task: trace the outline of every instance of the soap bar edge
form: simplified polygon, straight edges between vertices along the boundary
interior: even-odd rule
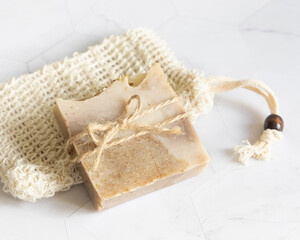
[[[56,102],[60,100],[58,99],[56,99],[55,104],[52,110],[57,123],[60,129],[62,134],[65,138],[69,138],[70,136],[70,135],[66,121],[63,117],[63,115],[60,110],[59,106],[60,105]]]

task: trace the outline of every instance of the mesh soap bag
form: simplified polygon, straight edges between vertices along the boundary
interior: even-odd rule
[[[238,81],[230,78],[220,77],[206,78],[196,71],[188,69],[178,61],[160,38],[153,31],[144,29],[132,29],[123,34],[109,37],[99,44],[88,48],[87,52],[79,53],[74,53],[72,57],[47,65],[35,72],[12,79],[0,87],[0,177],[3,184],[3,190],[20,199],[33,202],[38,199],[53,196],[55,192],[68,190],[71,186],[83,182],[74,164],[64,149],[66,143],[54,118],[52,109],[56,98],[71,99],[78,99],[90,97],[96,92],[109,85],[113,80],[125,75],[133,75],[147,72],[154,63],[159,63],[166,75],[173,89],[182,100],[185,110],[192,113],[192,118],[208,112],[212,107],[214,94],[240,87],[254,91],[265,98],[269,106],[271,114],[265,121],[265,128],[260,139],[252,145],[247,140],[244,146],[237,146],[234,151],[239,154],[239,160],[244,163],[251,157],[263,160],[269,158],[271,142],[281,139],[283,124],[282,120],[278,115],[278,106],[273,92],[263,83],[253,80]]]

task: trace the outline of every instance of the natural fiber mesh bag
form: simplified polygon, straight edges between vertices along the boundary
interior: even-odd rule
[[[4,185],[3,189],[18,198],[34,202],[37,199],[53,196],[58,191],[68,190],[71,186],[83,182],[74,164],[70,160],[64,149],[66,141],[62,136],[53,115],[52,108],[55,102],[55,98],[78,99],[92,96],[96,92],[107,86],[121,75],[133,75],[139,73],[145,73],[156,61],[160,64],[176,93],[181,96],[186,110],[192,112],[193,118],[203,111],[209,110],[211,104],[206,101],[208,92],[201,76],[196,72],[188,69],[178,62],[162,40],[156,36],[153,31],[142,29],[134,29],[122,35],[112,36],[99,44],[88,48],[85,53],[75,53],[72,58],[68,58],[45,66],[41,69],[31,74],[25,74],[2,85],[0,91],[0,152],[0,176]]]

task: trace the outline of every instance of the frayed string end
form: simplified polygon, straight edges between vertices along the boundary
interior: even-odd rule
[[[252,145],[248,140],[245,140],[245,145],[240,145],[235,147],[234,152],[239,155],[238,161],[244,164],[245,165],[247,165],[248,161],[251,157],[255,158],[258,160],[266,160],[270,159],[271,151],[271,145],[276,142],[282,139],[283,136],[281,132],[277,130],[273,129],[266,129],[258,141]]]

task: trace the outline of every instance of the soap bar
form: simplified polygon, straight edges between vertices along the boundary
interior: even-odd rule
[[[180,134],[174,134],[149,132],[105,149],[101,155],[99,163],[95,169],[96,154],[88,154],[97,146],[86,136],[73,144],[75,154],[79,160],[78,165],[80,173],[97,210],[105,209],[151,192],[199,174],[208,163],[209,157],[198,137],[189,119],[185,117],[175,122],[167,124],[164,128],[171,129],[180,128]],[[93,97],[83,100],[69,100],[57,99],[54,109],[54,114],[63,135],[68,138],[81,133],[91,123],[105,124],[118,121],[124,110],[125,105],[132,96],[139,96],[142,111],[177,97],[159,65],[155,64],[147,74],[137,76],[129,80],[116,80],[107,88]],[[135,120],[134,123],[152,126],[171,118],[185,113],[179,100],[153,111]],[[122,129],[113,138],[120,139],[137,133],[129,129]],[[134,107],[129,107],[130,111],[134,111]],[[102,133],[97,133],[101,137]]]

